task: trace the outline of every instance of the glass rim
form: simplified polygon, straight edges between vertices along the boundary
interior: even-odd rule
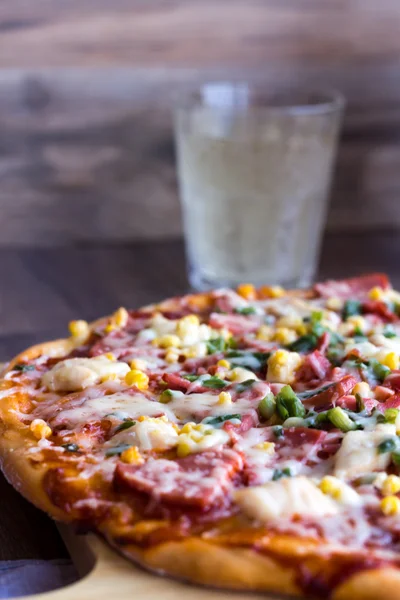
[[[321,88],[300,86],[284,88],[280,93],[268,94],[268,84],[247,81],[211,80],[182,94],[176,95],[175,110],[190,110],[201,108],[216,111],[242,112],[258,110],[262,111],[292,115],[316,115],[342,111],[346,104],[346,99],[341,92],[333,88]]]

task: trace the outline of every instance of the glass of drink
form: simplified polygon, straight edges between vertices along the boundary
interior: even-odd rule
[[[175,124],[178,170],[190,283],[198,291],[220,286],[235,286],[242,281],[257,285],[277,283],[289,287],[309,286],[315,273],[327,207],[327,201],[344,103],[341,94],[298,92],[272,97],[261,88],[244,83],[219,83],[205,84],[199,91],[184,98],[175,110]]]

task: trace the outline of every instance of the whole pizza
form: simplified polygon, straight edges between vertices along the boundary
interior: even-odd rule
[[[201,584],[218,587],[340,599],[395,599],[400,594],[400,319],[400,296],[381,273],[357,278],[316,284],[312,290],[286,291],[279,287],[240,285],[236,291],[226,289],[174,298],[137,310],[118,309],[113,315],[90,324],[80,320],[70,323],[70,338],[32,346],[9,363],[0,380],[0,459],[5,476],[26,497],[55,518],[97,532],[124,555],[151,570]]]

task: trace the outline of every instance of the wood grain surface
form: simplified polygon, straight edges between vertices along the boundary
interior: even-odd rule
[[[117,246],[95,245],[86,247],[41,249],[34,248],[16,249],[0,248],[0,279],[2,283],[0,291],[0,360],[4,361],[30,345],[66,334],[68,321],[75,318],[91,319],[107,314],[119,306],[136,307],[171,295],[184,293],[187,289],[182,241],[177,240],[168,242],[141,243]],[[0,476],[0,496],[2,500],[0,515],[0,560],[22,558],[58,558],[65,555],[65,549],[52,522],[26,502]],[[386,270],[396,286],[400,289],[400,268],[398,260],[396,233],[379,234],[353,233],[325,236],[319,278],[340,277],[376,270]]]
[[[114,64],[157,66],[200,66],[220,64],[257,65],[264,69],[266,62],[294,60],[298,63],[304,60],[329,63],[384,59],[398,55],[400,48],[399,36],[400,8],[397,0],[344,0],[229,0],[168,0],[62,0],[2,0],[0,7],[1,38],[0,49],[0,65],[5,67],[86,65],[93,66]]]
[[[399,61],[400,57],[400,2],[392,0],[294,0],[232,0],[229,5],[223,0],[34,0],[3,0],[0,4],[0,223],[2,227],[1,245],[50,245],[102,240],[127,242],[142,238],[170,238],[181,233],[181,227],[174,160],[171,108],[173,97],[209,79],[260,79],[272,91],[288,85],[318,88],[333,87],[343,91],[348,104],[328,223],[330,230],[400,228],[400,101]]]

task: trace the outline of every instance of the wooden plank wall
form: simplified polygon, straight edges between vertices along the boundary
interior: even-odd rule
[[[139,238],[176,236],[181,230],[174,164],[173,141],[170,112],[173,96],[208,79],[259,79],[274,90],[289,84],[315,87],[334,87],[344,91],[348,104],[328,224],[330,229],[400,228],[400,0],[275,0],[34,0],[2,0],[0,7],[0,221],[2,228],[0,244],[58,244],[107,240],[123,241]]]

